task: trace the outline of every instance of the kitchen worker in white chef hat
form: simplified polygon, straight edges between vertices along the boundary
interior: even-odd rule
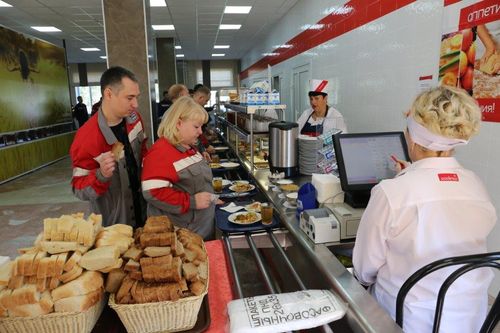
[[[315,137],[334,129],[338,129],[345,133],[348,131],[343,117],[341,113],[329,105],[327,100],[329,84],[327,80],[315,80],[310,80],[310,90],[308,94],[311,108],[305,110],[297,121],[299,128],[300,134]]]
[[[361,283],[370,286],[371,293],[382,307],[394,318],[397,295],[402,285],[415,271],[436,260],[446,258],[487,252],[487,237],[496,223],[497,215],[486,189],[479,177],[471,171],[466,169],[453,157],[454,149],[467,144],[470,138],[478,132],[482,114],[476,101],[463,89],[441,86],[422,93],[416,98],[407,116],[407,127],[405,135],[412,164],[406,166],[395,178],[382,181],[372,189],[370,200],[361,219],[353,252],[353,263],[355,274]],[[466,273],[453,283],[447,292],[439,332],[478,332],[486,315],[488,304],[488,287],[493,278],[493,273],[486,267]],[[403,330],[407,333],[431,332],[438,291],[444,281],[457,267],[452,267],[439,270],[420,280],[409,292],[405,300]]]

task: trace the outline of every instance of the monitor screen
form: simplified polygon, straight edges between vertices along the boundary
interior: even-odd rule
[[[339,176],[342,188],[345,193],[346,203],[350,204],[354,207],[361,207],[366,206],[369,196],[371,188],[377,184],[382,180],[392,178],[396,175],[395,164],[390,155],[393,155],[399,159],[409,161],[409,158],[403,132],[381,132],[379,133],[362,133],[340,134],[334,135],[334,147],[337,160]],[[356,199],[361,202],[347,202]]]

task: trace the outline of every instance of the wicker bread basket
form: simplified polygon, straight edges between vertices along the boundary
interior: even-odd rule
[[[119,304],[115,303],[115,294],[111,294],[108,303],[110,307],[116,311],[128,333],[177,332],[192,329],[196,324],[198,315],[204,296],[208,293],[209,277],[206,282],[205,290],[198,296],[193,296],[182,298],[176,301],[169,301],[148,303],[136,304]],[[208,260],[207,262],[207,270],[208,268]]]
[[[9,317],[0,319],[0,333],[86,333],[90,333],[95,325],[102,312],[107,300],[105,295],[101,300],[85,312],[59,313],[52,313],[45,315],[34,317]]]

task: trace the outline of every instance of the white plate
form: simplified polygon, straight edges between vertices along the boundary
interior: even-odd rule
[[[280,185],[291,184],[293,183],[293,181],[289,179],[281,179],[275,182]]]
[[[284,207],[290,209],[296,209],[297,207],[296,205],[292,205],[288,202],[286,200],[283,204]]]
[[[247,211],[260,212],[261,210],[261,203],[257,201],[255,202],[254,202],[245,206],[245,208]]]
[[[245,180],[237,180],[233,181],[233,184],[249,184],[249,181]]]
[[[232,223],[242,225],[249,225],[260,221],[261,219],[261,214],[255,212],[251,212],[251,213],[256,215],[256,219],[253,220],[249,222],[245,222],[237,221],[236,219],[239,215],[248,214],[250,213],[248,212],[238,212],[230,215],[229,214],[228,220]]]
[[[223,187],[231,185],[232,183],[231,181],[226,179],[222,179],[222,185]]]
[[[232,168],[239,167],[240,165],[239,163],[231,162],[222,162],[224,163],[220,163],[222,167],[227,168]]]
[[[249,189],[244,191],[239,191],[235,190],[237,189],[236,185],[233,185],[229,187],[230,190],[238,193],[250,192],[251,191],[256,188],[255,187],[255,186],[251,184],[245,184],[249,186]]]
[[[222,151],[227,150],[230,148],[226,146],[217,146],[219,147],[214,147],[214,150],[217,151]]]

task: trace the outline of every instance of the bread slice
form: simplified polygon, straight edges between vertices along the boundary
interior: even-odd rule
[[[12,274],[13,270],[14,261],[9,260],[0,266],[0,286],[7,286],[10,278]]]
[[[44,279],[37,279],[36,287],[38,292],[42,292],[46,291],[47,287],[47,278],[42,278]]]
[[[105,231],[117,233],[121,234],[127,237],[132,237],[133,235],[133,229],[131,226],[124,224],[113,224],[115,225],[109,226],[104,228]]]
[[[123,298],[128,294],[129,294],[132,287],[136,282],[128,276],[126,276],[123,280],[121,285],[117,293],[116,294],[116,299],[119,304]],[[0,299],[1,301],[1,297]]]
[[[59,286],[61,282],[59,278],[55,277],[51,277],[53,278],[50,278],[48,289],[50,290],[54,290],[55,289]]]
[[[42,240],[41,245],[42,250],[47,252],[51,254],[57,254],[65,252],[74,251],[78,249],[77,245],[79,245],[75,242],[53,241],[43,241]]]
[[[47,277],[55,277],[56,265],[58,257],[57,255],[53,255],[49,257],[49,259],[47,269]]]
[[[144,250],[144,254],[150,257],[156,257],[163,256],[171,254],[171,247],[146,247]]]
[[[189,287],[191,292],[195,295],[198,296],[202,294],[205,290],[206,286],[202,281],[198,281],[191,283]]]
[[[100,272],[104,273],[108,273],[113,270],[116,269],[121,268],[123,264],[123,259],[119,257],[115,264],[112,265],[99,270]]]
[[[119,161],[124,155],[124,146],[119,140],[112,145],[111,151],[114,157],[115,161]]]
[[[22,255],[28,253],[38,252],[38,251],[37,247],[26,247],[24,248],[19,248],[17,249],[18,253]]]
[[[102,269],[115,264],[120,254],[118,247],[114,246],[105,246],[94,249],[88,252],[83,255],[80,261],[80,266],[88,270],[97,270]]]
[[[125,271],[130,272],[139,271],[141,267],[140,263],[132,259],[129,259],[129,260],[125,266],[124,269]]]
[[[134,280],[140,281],[144,281],[143,276],[141,271],[133,271],[128,273],[128,276]]]
[[[120,254],[124,254],[128,249],[133,242],[133,239],[122,235],[123,234],[113,233],[111,234],[115,235],[119,235],[115,237],[113,236],[106,236],[102,237],[96,241],[96,247],[111,246],[115,246],[119,248]]]
[[[30,252],[32,253],[27,253],[22,256],[25,258],[24,269],[24,274],[25,276],[29,276],[36,275],[36,270],[34,273],[33,271],[34,261],[37,254],[37,252]]]
[[[10,297],[12,293],[12,290],[10,289],[5,289],[1,291],[0,292],[0,308],[7,309],[10,304]]]
[[[97,303],[102,299],[103,295],[102,287],[85,295],[80,295],[63,298],[58,300],[54,302],[54,308],[55,312],[83,312],[87,310]]]
[[[123,258],[128,259],[132,259],[135,261],[140,261],[138,260],[142,257],[143,253],[142,249],[132,246],[123,254]]]
[[[58,278],[59,277],[63,274],[63,269],[65,265],[66,261],[68,257],[68,252],[66,252],[58,255],[57,254],[57,259],[55,267],[54,277]]]
[[[83,268],[76,264],[76,265],[73,266],[73,269],[67,272],[66,272],[59,277],[59,280],[63,283],[67,283],[79,277],[83,272]]]
[[[4,307],[10,310],[15,307],[26,304],[32,304],[37,303],[40,299],[40,293],[36,289],[36,285],[25,285],[12,291],[12,294],[8,298]]]
[[[8,284],[8,288],[13,290],[21,287],[24,283],[24,276],[20,275],[15,275],[17,276],[11,276],[11,277]]]
[[[194,281],[199,274],[198,271],[198,267],[192,263],[186,263],[182,264],[182,270],[184,278],[190,281]]]
[[[43,257],[45,258],[41,258],[38,266],[37,273],[37,277],[38,279],[45,278],[48,276],[48,272],[49,262],[51,261],[51,257]]]
[[[116,293],[119,289],[127,273],[122,270],[123,269],[114,269],[109,272],[109,273],[106,279],[105,286],[105,291],[111,293]]]
[[[80,261],[82,256],[80,252],[76,251],[74,252],[73,252],[69,259],[68,259],[64,265],[63,270],[67,272],[72,271],[75,266],[75,265],[79,264]]]
[[[173,224],[170,219],[166,216],[150,216],[146,221],[144,228],[144,232],[147,233],[155,233],[170,232],[174,231]]]
[[[57,288],[52,291],[51,295],[54,302],[62,298],[71,297],[73,296],[84,295],[103,287],[103,278],[101,272],[90,271],[86,271],[80,276],[76,279]]]
[[[33,275],[37,276],[38,272],[38,270],[41,260],[42,259],[46,257],[47,257],[47,252],[43,251],[39,251],[36,256],[34,260],[32,270],[33,268]]]

